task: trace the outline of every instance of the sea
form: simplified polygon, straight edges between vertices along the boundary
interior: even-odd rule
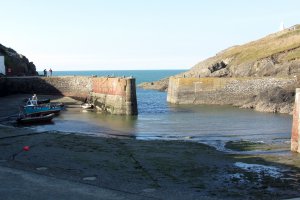
[[[167,93],[158,91],[137,88],[138,112],[138,116],[122,116],[86,111],[79,108],[74,108],[62,113],[59,117],[54,119],[54,123],[52,124],[34,127],[41,131],[55,131],[91,135],[97,137],[105,137],[132,138],[140,140],[178,140],[204,143],[215,147],[220,150],[226,151],[225,144],[230,141],[248,141],[257,143],[289,145],[292,123],[292,116],[285,114],[281,114],[257,112],[250,109],[242,109],[231,106],[209,105],[177,105],[166,103]],[[137,85],[142,82],[150,82],[181,73],[185,70],[121,70],[117,71],[54,71],[52,76],[132,76],[136,78]]]

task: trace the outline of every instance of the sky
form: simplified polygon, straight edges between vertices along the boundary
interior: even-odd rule
[[[5,46],[10,47],[34,62],[38,70],[51,67],[55,71],[68,70],[118,70],[181,69],[188,69],[200,61],[214,55],[220,51],[234,45],[243,44],[278,31],[282,22],[288,27],[300,23],[300,0],[253,0],[249,1],[243,0],[145,0],[28,0],[0,0],[0,43]]]

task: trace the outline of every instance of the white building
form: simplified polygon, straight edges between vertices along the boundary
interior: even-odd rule
[[[4,59],[4,56],[0,56],[0,74],[2,74],[6,75],[6,71]]]

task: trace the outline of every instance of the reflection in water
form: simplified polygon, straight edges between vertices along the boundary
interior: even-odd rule
[[[134,136],[135,124],[137,117],[131,116],[122,116],[105,114],[93,111],[82,110],[79,105],[67,108],[67,112],[61,112],[61,114],[53,120],[54,124],[50,125],[45,125],[36,127],[38,131],[47,131],[52,130],[50,131],[72,132],[85,134],[89,134],[102,136],[111,135],[117,135],[132,137]]]
[[[166,93],[161,92],[137,89],[139,115],[136,117],[104,114],[87,111],[83,112],[79,106],[70,106],[67,112],[62,112],[60,116],[54,119],[54,125],[36,126],[37,129],[43,131],[52,130],[68,132],[74,132],[86,134],[92,134],[100,136],[120,136],[135,137],[138,139],[153,139],[184,140],[196,141],[221,146],[227,141],[234,140],[240,140],[261,141],[267,143],[283,143],[289,141],[291,125],[291,116],[278,114],[256,112],[251,110],[235,108],[230,106],[202,105],[175,105],[166,103]]]

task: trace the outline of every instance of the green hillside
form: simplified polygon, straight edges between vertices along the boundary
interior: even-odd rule
[[[287,50],[287,55],[282,59],[287,60],[292,60],[300,58],[300,29],[292,30],[288,30],[290,29],[284,31],[273,34],[259,40],[245,44],[245,45],[238,46],[232,49],[225,52],[221,57],[235,57],[235,58],[232,64],[237,64],[235,65],[241,64],[247,62],[251,62],[271,56],[275,54],[285,53]],[[297,52],[290,51],[297,48]],[[297,27],[300,28],[300,26]]]
[[[245,45],[240,45],[229,48],[219,53],[215,56],[205,60],[197,64],[189,71],[183,74],[189,77],[198,76],[217,76],[215,77],[231,76],[287,76],[296,74],[300,72],[300,25],[295,25],[295,26],[273,34],[271,34],[261,39],[244,44]]]

